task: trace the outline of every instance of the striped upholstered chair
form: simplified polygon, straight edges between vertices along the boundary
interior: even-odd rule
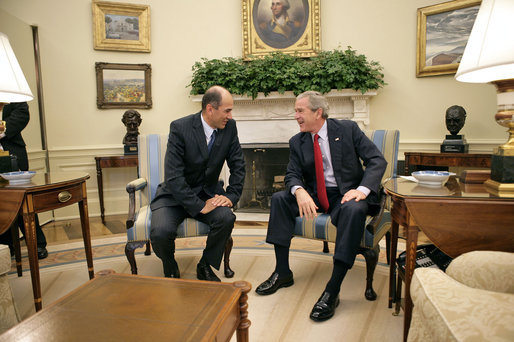
[[[155,195],[157,187],[164,179],[164,158],[167,146],[168,135],[150,134],[148,135],[138,135],[138,174],[139,178],[127,184],[126,190],[129,194],[129,214],[126,222],[127,232],[127,243],[125,249],[125,253],[131,267],[132,274],[137,274],[137,267],[135,257],[135,249],[140,248],[146,245],[145,255],[151,255],[150,240],[150,226],[152,214],[150,208],[150,204]],[[192,218],[186,218],[180,225],[177,232],[177,238],[207,236],[209,231],[209,226]],[[224,275],[228,278],[233,277],[234,273],[230,268],[229,259],[233,243],[232,237],[228,240],[224,256]]]
[[[377,296],[372,286],[373,276],[378,260],[380,248],[379,242],[387,232],[386,241],[387,255],[389,255],[391,218],[389,210],[389,203],[385,194],[381,188],[381,210],[374,216],[367,216],[366,224],[360,246],[359,253],[365,257],[367,273],[365,298],[369,300],[375,300]],[[311,221],[297,216],[294,234],[296,236],[312,239],[324,240],[324,252],[328,252],[328,242],[335,242],[336,234],[336,228],[331,222],[329,214],[321,214]],[[388,163],[387,168],[383,177],[383,181],[389,178],[397,176],[397,162],[399,142],[399,130],[370,130],[364,132],[378,147],[383,154]]]

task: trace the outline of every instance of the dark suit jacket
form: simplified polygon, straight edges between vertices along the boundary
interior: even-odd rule
[[[216,194],[224,195],[230,199],[235,207],[242,193],[245,174],[245,163],[241,147],[238,138],[235,120],[230,120],[223,130],[219,130],[210,154],[208,152],[206,140],[199,112],[174,121],[170,125],[170,131],[164,165],[165,169],[165,180],[157,188],[155,197],[151,204],[152,210],[165,206],[183,206],[192,217],[197,215],[205,205],[205,201],[198,196],[203,192],[211,198]],[[229,185],[225,191],[219,184],[219,176],[225,161],[230,169]]]
[[[23,171],[28,170],[28,158],[26,149],[26,145],[22,137],[21,132],[27,125],[30,118],[28,104],[24,101],[19,103],[11,103],[5,105],[2,114],[2,120],[6,121],[6,136],[0,139],[0,144],[2,145],[3,149],[9,151],[9,153],[17,157],[18,167]]]
[[[360,185],[370,188],[371,192],[367,199],[370,204],[378,203],[378,193],[382,177],[388,164],[374,143],[368,139],[356,123],[350,120],[343,120],[327,119],[327,126],[330,151],[334,173],[339,190],[342,195],[351,189],[355,189]],[[294,186],[299,185],[306,189],[313,198],[317,198],[313,142],[310,133],[301,132],[292,137],[289,142],[290,148],[290,156],[285,179],[285,183],[288,191]],[[363,170],[363,164],[367,167]]]

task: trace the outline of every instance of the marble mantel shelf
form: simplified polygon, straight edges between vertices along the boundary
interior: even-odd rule
[[[282,94],[276,92],[272,92],[266,96],[261,92],[253,101],[251,97],[234,95],[234,105],[233,116],[236,121],[282,120],[294,120],[294,105],[296,96],[290,90]],[[333,90],[325,95],[329,103],[329,114],[331,118],[346,119],[350,119],[356,121],[362,129],[368,126],[370,121],[369,108],[369,102],[371,98],[377,94],[376,91],[369,91],[363,94],[361,92],[350,89],[344,89],[342,90]],[[202,95],[192,96],[192,102],[201,102]]]

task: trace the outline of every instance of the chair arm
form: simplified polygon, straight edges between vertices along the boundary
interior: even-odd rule
[[[514,327],[512,323],[512,308],[514,304],[514,296],[510,294],[493,292],[469,287],[455,280],[439,269],[429,268],[416,268],[412,279],[410,291],[414,306],[408,338],[408,342],[419,341],[510,341],[514,333]]]
[[[456,280],[470,287],[492,291],[508,293],[514,294],[514,253],[491,251],[474,251],[460,255],[451,262],[446,271],[447,274]]]
[[[132,181],[127,184],[126,189],[129,195],[129,210],[128,217],[126,223],[126,229],[133,227],[135,219],[135,212],[136,202],[135,195],[136,191],[139,191],[145,188],[147,184],[147,180],[144,178],[139,178]]]

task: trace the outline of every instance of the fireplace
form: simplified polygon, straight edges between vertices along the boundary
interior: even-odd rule
[[[271,197],[274,192],[284,190],[285,188],[284,181],[289,155],[289,151],[288,144],[242,144],[242,147],[246,165],[246,173],[242,196],[237,206],[237,212],[256,213],[268,213],[270,207]]]

